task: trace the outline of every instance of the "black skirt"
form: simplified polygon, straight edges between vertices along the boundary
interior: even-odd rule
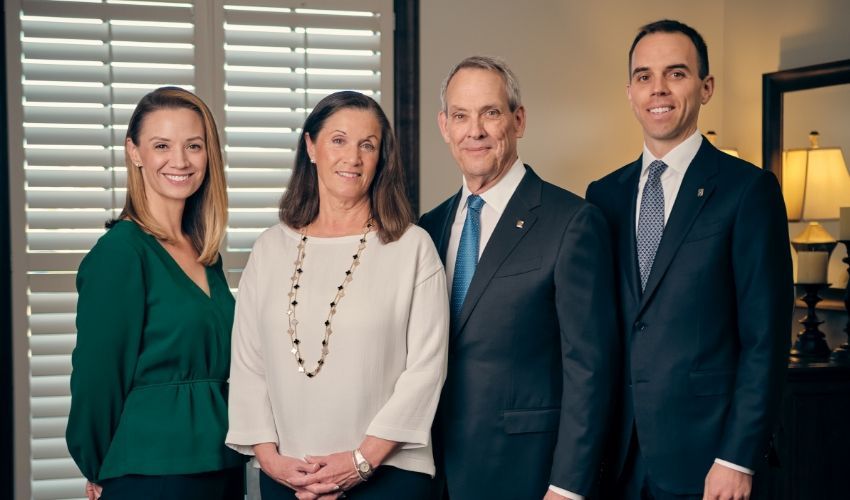
[[[143,475],[128,475],[103,481],[101,500],[243,500],[245,493],[245,468],[241,466],[235,468],[192,474],[147,476]]]

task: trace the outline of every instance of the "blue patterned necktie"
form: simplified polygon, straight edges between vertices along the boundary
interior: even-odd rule
[[[479,254],[480,228],[480,215],[484,201],[479,195],[470,195],[467,200],[467,212],[458,248],[452,284],[451,303],[451,311],[454,318],[459,317],[466,295],[477,265]]]
[[[649,166],[649,175],[642,194],[636,239],[638,260],[641,282],[641,291],[645,290],[649,275],[652,268],[656,252],[661,241],[665,223],[664,218],[665,208],[663,187],[660,179],[667,166],[663,161],[655,160]]]

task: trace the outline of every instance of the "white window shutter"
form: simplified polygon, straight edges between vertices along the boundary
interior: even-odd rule
[[[31,489],[33,499],[83,498],[85,482],[68,453],[64,436],[70,402],[69,383],[70,355],[75,343],[76,270],[83,256],[104,231],[104,222],[118,214],[124,202],[126,172],[124,164],[123,140],[130,114],[142,95],[166,83],[193,89],[194,74],[193,19],[191,4],[170,2],[65,2],[45,0],[21,1],[21,70],[26,207],[26,228],[30,347]]]
[[[69,406],[70,355],[75,344],[76,270],[83,256],[103,233],[105,221],[118,215],[124,202],[126,175],[123,140],[131,112],[142,95],[162,85],[177,85],[198,92],[210,105],[222,131],[230,201],[230,223],[222,252],[233,291],[254,240],[262,230],[276,222],[278,201],[288,182],[301,125],[313,106],[328,93],[344,89],[361,91],[381,102],[392,122],[392,0],[287,0],[214,0],[197,5],[188,0],[22,0],[6,3],[7,15],[20,15],[21,65],[8,71],[11,78],[20,77],[23,117],[20,129],[10,131],[10,139],[23,141],[22,163],[9,168],[23,169],[25,206],[12,206],[12,214],[26,220],[25,234],[13,234],[13,238],[26,238],[27,306],[28,332],[14,331],[15,338],[28,337],[30,380],[15,380],[16,386],[30,393],[30,442],[31,490],[33,499],[84,498],[84,480],[69,455],[64,438]],[[194,44],[215,39],[224,61],[197,60],[214,52]],[[28,452],[17,450],[18,461]],[[10,3],[21,11],[10,13]],[[215,98],[203,93],[210,88]]]
[[[392,41],[392,3],[387,1],[352,2],[343,0],[318,2],[225,0],[223,5],[225,63],[224,68],[224,135],[229,189],[230,218],[225,257],[231,285],[235,286],[252,244],[259,234],[277,221],[278,203],[290,176],[301,127],[308,114],[320,99],[337,90],[356,90],[371,96],[386,107],[393,100],[383,101],[387,84],[392,85],[391,47]]]

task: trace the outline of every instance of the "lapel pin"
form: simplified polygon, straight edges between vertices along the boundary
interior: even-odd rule
[[[697,192],[697,196],[701,198],[704,194],[704,188],[699,188]]]
[[[523,228],[524,224],[524,221],[522,220],[517,220],[516,223],[516,227],[519,228]]]

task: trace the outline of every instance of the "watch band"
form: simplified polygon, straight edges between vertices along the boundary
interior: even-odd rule
[[[360,476],[361,480],[365,481],[369,479],[372,475],[374,471],[373,467],[364,457],[358,447],[358,449],[353,450],[352,454],[356,472]]]

